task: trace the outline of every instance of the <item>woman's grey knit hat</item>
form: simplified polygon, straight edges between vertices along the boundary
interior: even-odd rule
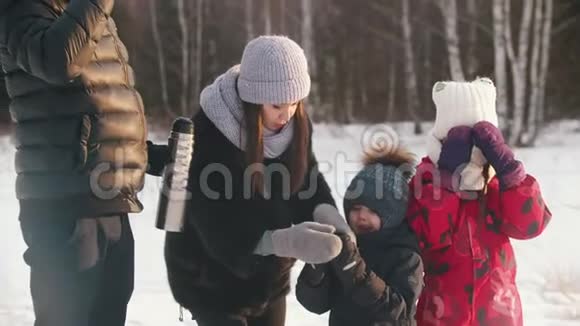
[[[310,91],[311,81],[308,71],[307,59],[302,48],[295,41],[283,36],[261,36],[249,42],[245,47],[241,61],[239,77],[237,83],[239,95],[243,101],[256,104],[275,104],[294,103],[307,97]]]

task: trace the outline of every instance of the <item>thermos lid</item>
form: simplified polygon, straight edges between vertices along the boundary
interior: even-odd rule
[[[179,117],[174,120],[172,128],[172,131],[180,133],[191,134],[193,134],[193,123],[190,119],[183,117]]]

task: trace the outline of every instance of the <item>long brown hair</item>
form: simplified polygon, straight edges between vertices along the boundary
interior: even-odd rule
[[[251,182],[252,193],[264,194],[264,189],[265,183],[263,167],[264,155],[263,131],[262,105],[243,102],[243,104],[246,126],[246,164],[253,167]],[[289,147],[286,164],[290,173],[290,189],[293,194],[301,187],[307,173],[308,161],[308,150],[310,134],[308,118],[306,114],[303,101],[299,101],[295,114],[294,113],[293,137]]]

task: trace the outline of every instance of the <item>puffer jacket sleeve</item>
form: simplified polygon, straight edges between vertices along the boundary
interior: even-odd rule
[[[489,204],[490,208],[489,212],[490,217],[497,220],[501,232],[514,239],[530,239],[536,237],[542,233],[552,218],[552,214],[544,201],[541,193],[539,184],[534,177],[527,175],[525,179],[517,186],[502,191],[497,187],[490,187],[489,198]]]
[[[311,137],[309,143],[308,166],[305,181],[299,192],[291,196],[292,206],[296,215],[294,222],[295,225],[305,221],[313,221],[313,213],[316,207],[321,204],[329,204],[336,207],[335,201],[332,195],[332,192],[324,176],[319,169],[319,164],[312,146],[312,135]],[[313,128],[311,123],[309,123],[310,133],[311,136],[312,134]]]
[[[114,0],[71,0],[61,15],[57,17],[53,9],[43,1],[37,0],[17,1],[6,12],[1,15],[0,22],[2,30],[2,37],[7,47],[9,53],[15,60],[20,68],[28,73],[49,83],[56,84],[64,84],[79,76],[92,57],[95,49],[106,27],[108,18],[113,6]]]
[[[432,182],[423,182],[416,176],[410,181],[410,195],[407,213],[407,219],[411,228],[418,238],[420,247],[423,252],[433,250],[437,250],[451,245],[451,241],[452,231],[459,212],[460,202],[460,198],[452,192],[442,187],[438,187]]]
[[[368,313],[372,315],[374,320],[378,322],[386,322],[397,324],[414,319],[415,305],[421,293],[423,286],[423,263],[418,253],[409,251],[402,255],[400,260],[396,262],[385,262],[375,271],[369,271],[366,278],[353,291],[352,296],[354,302],[368,310]],[[391,283],[384,282],[387,279],[391,280]]]
[[[337,287],[332,281],[332,276],[329,272],[328,265],[318,265],[314,266],[310,264],[305,264],[298,278],[296,286],[296,296],[298,301],[304,308],[313,313],[318,314],[323,314],[332,309],[333,298],[335,297]]]

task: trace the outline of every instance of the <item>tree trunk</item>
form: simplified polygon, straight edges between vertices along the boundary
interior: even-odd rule
[[[344,122],[347,124],[352,124],[355,120],[354,113],[354,109],[356,101],[356,91],[358,88],[354,83],[356,71],[358,67],[356,63],[355,49],[350,47],[345,47],[342,51],[343,59],[342,57],[343,65],[343,72],[342,76],[344,76],[345,80],[344,88],[345,100],[343,107],[345,112],[345,118]],[[355,45],[352,47],[356,47],[356,43]]]
[[[455,81],[464,81],[465,77],[462,66],[461,60],[459,39],[457,27],[457,5],[456,0],[441,0],[438,4],[444,17],[445,27],[446,41],[451,78]]]
[[[203,54],[203,35],[204,11],[203,13],[204,0],[196,0],[196,20],[195,43],[194,54],[194,63],[193,70],[191,73],[193,80],[191,101],[190,104],[189,116],[193,115],[199,106],[199,96],[201,91],[201,87],[203,72],[202,64]]]
[[[514,107],[513,121],[513,125],[510,129],[509,144],[513,146],[518,145],[522,134],[525,114],[526,102],[527,80],[528,53],[529,43],[530,27],[533,10],[534,0],[528,0],[523,2],[523,15],[520,26],[518,45],[518,51],[516,55],[513,45],[511,26],[511,10],[510,1],[505,1],[504,11],[506,22],[505,29],[508,57],[511,63],[514,89],[514,99],[513,103]]]
[[[539,83],[540,83],[539,90],[539,98],[537,102],[538,106],[538,118],[540,126],[545,122],[546,105],[545,100],[546,82],[548,77],[548,73],[550,58],[550,53],[552,32],[554,0],[544,0],[546,6],[544,15],[542,44],[541,55],[541,61]],[[537,138],[537,133],[532,137]]]
[[[335,121],[339,123],[346,123],[345,113],[346,111],[346,99],[345,95],[346,91],[346,87],[345,85],[346,81],[345,68],[344,70],[345,61],[343,58],[343,53],[344,49],[337,46],[335,46],[334,53],[336,59],[334,67],[334,78],[332,79],[334,82],[335,86],[332,93],[330,93],[333,99],[334,99],[332,109],[335,117]]]
[[[157,13],[156,0],[149,0],[149,7],[152,30],[152,35],[154,43],[157,53],[157,57],[160,81],[162,103],[163,109],[171,118],[175,117],[175,113],[171,109],[169,102],[168,90],[165,55],[161,36],[159,30]]]
[[[280,30],[279,30],[282,35],[286,35],[287,34],[286,29],[287,29],[286,22],[287,15],[286,14],[287,11],[286,0],[278,0],[280,1],[279,6],[280,4],[280,14],[279,18],[280,22]]]
[[[529,104],[529,109],[525,131],[522,136],[521,142],[525,146],[531,146],[533,141],[533,136],[536,132],[537,124],[537,114],[539,94],[539,70],[541,49],[543,33],[542,35],[543,12],[544,0],[536,0],[534,12],[533,24],[532,47],[532,52],[530,64],[530,84],[531,94]]]
[[[271,5],[270,0],[266,0],[264,4],[263,11],[265,23],[265,29],[264,33],[267,35],[273,34],[272,33],[271,13]]]
[[[181,49],[182,50],[181,57],[181,61],[182,84],[180,101],[181,107],[181,116],[187,116],[188,109],[189,77],[189,62],[190,58],[189,53],[189,30],[187,24],[186,13],[185,11],[184,0],[177,0],[178,17],[181,34],[181,42],[182,40]]]
[[[395,57],[397,54],[393,47],[391,48],[389,60],[388,85],[388,98],[386,116],[386,121],[393,121],[394,119],[395,108],[396,100],[396,89],[397,63]]]
[[[477,53],[477,39],[478,41],[477,24],[473,21],[468,24],[468,47],[466,56],[467,64],[467,73],[466,78],[471,79],[477,78],[478,65],[479,65]],[[471,20],[475,20],[476,16],[477,18],[478,9],[476,0],[467,0],[466,7],[467,13]]]
[[[534,45],[532,56],[530,82],[531,80],[532,93],[529,107],[530,111],[528,115],[527,130],[522,140],[523,145],[528,146],[533,146],[536,140],[545,118],[545,102],[544,97],[548,66],[549,66],[549,54],[550,50],[553,8],[553,0],[536,0],[534,27]]]
[[[401,21],[404,43],[404,51],[405,63],[404,67],[405,71],[406,93],[407,97],[407,105],[409,113],[415,124],[415,133],[418,134],[422,133],[420,119],[417,113],[419,107],[417,85],[417,77],[415,67],[415,57],[412,40],[412,28],[410,18],[409,0],[401,0],[402,8],[402,14]]]
[[[340,122],[340,118],[337,108],[341,107],[338,100],[338,93],[339,85],[343,79],[341,78],[337,78],[338,74],[338,65],[340,64],[338,55],[334,55],[327,58],[322,62],[325,68],[325,73],[321,74],[321,78],[326,78],[318,85],[325,88],[325,92],[326,96],[324,102],[327,103],[325,111],[327,115],[326,118],[335,123]]]
[[[493,0],[493,19],[494,41],[494,67],[495,83],[497,90],[497,110],[500,128],[505,131],[509,129],[508,122],[508,114],[507,110],[508,104],[508,99],[507,86],[508,88],[507,76],[506,53],[505,26],[506,22],[503,5],[504,0]]]
[[[320,100],[318,82],[318,70],[317,59],[315,51],[314,42],[313,17],[313,12],[312,0],[302,0],[301,3],[302,21],[301,28],[301,39],[303,48],[308,59],[309,69],[311,80],[311,91],[308,100],[308,113],[317,112],[314,118],[316,121],[320,117],[324,117],[326,113],[319,111],[323,109],[320,106]],[[317,108],[314,111],[311,107]]]
[[[245,23],[246,27],[247,41],[249,41],[254,38],[254,33],[253,12],[253,0],[246,0],[245,3]]]
[[[431,61],[433,55],[432,51],[433,39],[433,34],[429,31],[424,31],[423,36],[423,52],[424,52],[422,56],[423,60],[422,65],[421,82],[421,86],[419,89],[422,95],[420,103],[431,103],[431,90],[433,86],[433,74]],[[427,105],[425,107],[421,107],[421,112],[428,110]],[[423,13],[427,15],[427,12]]]
[[[365,65],[366,61],[366,57],[363,49],[365,49],[365,45],[362,38],[358,40],[358,44],[355,49],[356,55],[356,62],[355,75],[356,79],[353,80],[353,89],[358,89],[359,94],[357,103],[353,110],[359,114],[355,116],[360,120],[362,117],[364,112],[368,112],[369,104],[368,91],[368,87],[369,79],[366,74],[366,67]]]
[[[355,121],[354,110],[355,102],[354,95],[355,97],[354,91],[355,87],[353,81],[354,79],[352,69],[348,74],[349,76],[346,85],[345,100],[345,121],[343,121],[347,124],[351,124]]]

